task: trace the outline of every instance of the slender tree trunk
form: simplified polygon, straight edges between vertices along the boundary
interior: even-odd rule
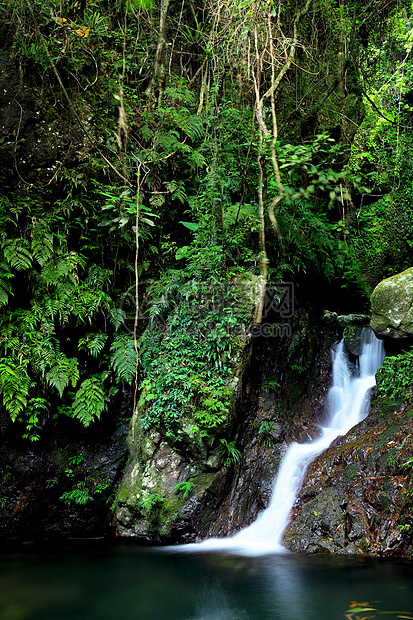
[[[153,101],[156,95],[160,98],[164,84],[165,76],[164,62],[165,60],[165,51],[167,43],[167,20],[170,0],[161,0],[159,22],[159,33],[152,77],[146,91],[147,96],[149,101]]]

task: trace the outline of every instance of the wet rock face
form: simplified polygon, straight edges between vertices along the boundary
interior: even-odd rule
[[[334,444],[311,464],[299,497],[293,510],[293,518],[285,534],[284,543],[287,548],[294,551],[373,555],[403,557],[412,557],[413,515],[413,470],[410,461],[413,456],[413,412],[411,401],[399,407],[381,402],[376,402],[368,418],[351,430],[347,436],[337,439]]]
[[[314,372],[309,390],[308,380],[297,371],[283,374],[281,360],[286,357],[282,349],[278,350],[279,360],[274,353],[274,349],[268,341],[262,344],[248,378],[247,388],[244,393],[238,444],[242,453],[242,458],[229,474],[230,478],[229,492],[221,501],[216,517],[208,524],[202,522],[198,538],[221,537],[235,534],[239,530],[251,524],[269,504],[278,470],[289,444],[293,441],[307,442],[316,437],[319,432],[319,423],[324,421],[324,405],[331,378],[331,359],[330,348],[334,341],[331,335],[321,336],[317,349],[308,347],[309,359],[313,356]],[[270,377],[278,367],[278,383]]]
[[[361,346],[362,338],[361,340],[362,332],[362,328],[353,325],[349,325],[344,328],[343,334],[343,338],[346,346],[347,351],[348,351],[355,356],[359,356],[361,353]]]
[[[379,338],[386,338],[402,340],[405,339],[413,339],[413,267],[401,273],[386,279],[379,283],[372,293],[371,300],[372,315],[371,322],[371,327]]]
[[[109,418],[98,426],[93,425],[88,429],[84,429],[73,420],[61,420],[45,429],[40,441],[35,443],[16,439],[16,433],[3,427],[0,437],[2,445],[0,457],[0,535],[5,537],[16,536],[40,536],[51,535],[98,536],[113,533],[110,508],[116,493],[126,456],[125,451],[126,425],[114,425]]]
[[[28,185],[52,182],[64,161],[66,166],[70,163],[75,164],[89,156],[90,141],[77,124],[73,122],[66,110],[66,101],[63,106],[56,105],[55,93],[58,86],[52,72],[45,72],[40,80],[36,72],[18,65],[12,37],[5,26],[0,25],[0,166],[4,171],[16,169],[19,179]],[[91,123],[93,113],[92,108],[86,101],[78,99],[77,93],[71,92],[84,128],[93,136],[93,129]],[[61,99],[60,91],[57,99]]]

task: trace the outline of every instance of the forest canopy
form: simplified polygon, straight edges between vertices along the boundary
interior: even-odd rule
[[[222,324],[223,313],[235,324],[249,321],[245,307],[237,305],[238,287],[249,278],[261,278],[261,305],[254,320],[260,322],[266,282],[293,281],[304,292],[323,290],[332,310],[366,309],[371,289],[383,278],[411,266],[412,237],[411,128],[413,97],[411,86],[413,31],[410,2],[399,0],[184,1],[116,0],[5,0],[0,8],[2,65],[0,105],[3,118],[0,143],[1,172],[0,219],[0,389],[3,401],[3,426],[14,420],[26,439],[37,440],[46,421],[66,415],[88,426],[123,392],[129,393],[133,415],[140,409],[142,429],[163,425],[172,434],[181,415],[191,415],[201,435],[222,424],[227,412],[227,382],[235,341]],[[166,371],[170,384],[158,380]]]

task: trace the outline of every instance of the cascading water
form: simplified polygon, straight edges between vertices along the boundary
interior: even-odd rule
[[[245,555],[258,555],[264,553],[287,552],[281,543],[283,534],[288,524],[290,513],[303,481],[308,465],[331,444],[335,438],[346,433],[367,415],[369,407],[369,391],[375,384],[375,374],[385,356],[383,343],[377,339],[370,328],[365,328],[362,333],[361,352],[359,359],[359,373],[352,375],[342,340],[333,353],[333,370],[332,385],[328,394],[328,404],[330,412],[329,427],[322,427],[319,438],[310,443],[304,444],[293,443],[288,449],[281,464],[268,508],[249,526],[230,538],[220,539],[210,539],[198,544],[184,545],[181,549],[191,551],[226,550]]]

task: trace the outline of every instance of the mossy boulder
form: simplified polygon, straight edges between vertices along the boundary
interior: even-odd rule
[[[372,317],[370,325],[378,338],[401,339],[413,338],[413,266],[403,272],[388,278],[379,283],[372,293],[371,298]]]
[[[358,357],[361,353],[362,343],[362,336],[363,328],[355,325],[347,325],[344,329],[343,333],[343,337],[347,350],[354,355]]]

